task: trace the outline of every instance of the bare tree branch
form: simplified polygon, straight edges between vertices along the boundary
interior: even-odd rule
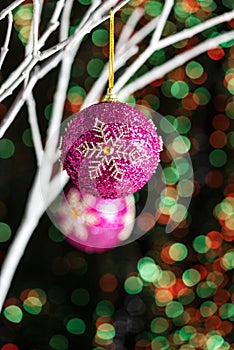
[[[192,48],[180,54],[176,55],[176,56],[160,66],[154,68],[140,77],[136,79],[133,83],[128,84],[126,87],[119,91],[118,96],[122,101],[128,98],[129,94],[131,94],[138,90],[139,90],[157,79],[161,78],[174,69],[182,65],[193,58],[208,50],[216,48],[220,44],[234,39],[234,30],[224,34],[222,34],[211,39],[208,39]]]
[[[11,12],[23,2],[26,0],[16,0],[3,10],[1,11],[0,16],[0,20],[1,20],[6,17],[9,13],[13,13]]]
[[[183,40],[193,37],[193,36],[221,23],[227,22],[234,18],[234,11],[230,11],[221,15],[208,20],[193,27],[182,31],[173,35],[169,36],[166,38],[162,39],[155,45],[150,45],[134,63],[126,71],[122,76],[116,83],[114,89],[115,94],[120,91],[130,78],[141,66],[154,52],[167,47],[176,43]]]
[[[9,50],[9,43],[12,30],[13,21],[13,17],[11,11],[8,15],[8,22],[7,33],[6,35],[4,44],[2,48],[1,47],[0,60],[0,70],[2,66],[2,65],[7,54]]]
[[[18,230],[13,243],[10,247],[7,255],[4,261],[0,277],[0,312],[16,269],[21,258],[24,252],[28,242],[40,218],[46,209],[44,205],[49,205],[56,197],[62,189],[67,180],[67,176],[62,176],[59,174],[50,182],[51,173],[54,162],[54,157],[57,147],[59,132],[58,128],[61,120],[66,96],[66,92],[69,81],[71,66],[83,36],[85,33],[86,27],[81,29],[80,40],[76,40],[71,46],[67,46],[65,52],[61,53],[51,60],[50,64],[45,65],[43,69],[39,70],[31,77],[21,95],[23,100],[16,104],[14,108],[19,110],[32,91],[33,87],[39,79],[62,60],[62,64],[60,76],[54,102],[54,108],[52,114],[52,119],[48,131],[48,138],[50,146],[47,145],[44,152],[45,161],[40,164],[28,200],[25,214],[22,222]],[[41,180],[50,195],[45,203],[41,197],[40,185]],[[103,10],[105,10],[105,6],[99,8],[99,16],[103,16]],[[108,2],[111,7],[114,2],[113,0]]]

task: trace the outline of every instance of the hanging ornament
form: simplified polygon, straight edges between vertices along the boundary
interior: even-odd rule
[[[101,252],[115,247],[122,244],[131,234],[134,225],[135,211],[135,203],[132,195],[122,198],[114,200],[106,200],[99,198],[97,198],[87,194],[81,195],[80,191],[73,185],[67,190],[56,211],[57,221],[58,227],[64,234],[66,238],[71,244],[80,249],[89,252]]]
[[[76,114],[74,118],[69,125],[62,140],[62,163],[64,168],[77,188],[95,196],[105,199],[114,199],[123,197],[131,194],[137,191],[147,183],[153,174],[160,160],[160,153],[162,149],[162,142],[161,137],[157,135],[156,129],[152,121],[137,109],[127,104],[119,102],[112,94],[112,90],[114,85],[114,16],[111,9],[110,16],[110,43],[109,66],[109,85],[107,93],[102,102],[92,105]]]

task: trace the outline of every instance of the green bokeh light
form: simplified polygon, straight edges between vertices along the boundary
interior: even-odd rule
[[[184,308],[182,304],[180,302],[176,301],[171,301],[166,305],[165,312],[167,316],[171,318],[175,318],[179,316],[184,312]]]
[[[217,310],[218,307],[217,306],[214,302],[210,301],[206,301],[202,303],[200,307],[200,312],[203,317],[209,317],[213,315]]]
[[[96,307],[96,314],[99,316],[109,316],[109,317],[113,315],[114,311],[114,307],[112,303],[110,301],[106,300],[103,300],[99,302]]]
[[[100,77],[99,76],[104,66],[104,62],[101,60],[97,58],[94,58],[90,60],[87,66],[87,71],[90,76],[94,78]]]
[[[215,167],[220,167],[224,166],[227,161],[227,157],[226,152],[220,149],[215,149],[210,153],[209,158],[210,163]]]
[[[83,320],[79,318],[72,318],[67,322],[66,327],[69,332],[73,334],[80,335],[84,333],[86,329],[86,326]]]
[[[168,167],[164,169],[162,173],[162,181],[166,184],[168,185],[173,184],[177,182],[179,178],[179,175],[177,170],[171,167]]]
[[[57,334],[57,335],[52,336],[49,342],[49,344],[53,349],[58,350],[67,350],[68,348],[69,343],[67,339],[64,335]]]
[[[234,149],[234,131],[232,131],[228,133],[227,136],[227,146],[232,149]]]
[[[169,342],[165,336],[158,336],[156,337],[152,340],[151,345],[152,350],[169,350]]]
[[[23,317],[23,313],[21,309],[17,306],[15,305],[9,305],[4,309],[3,313],[7,320],[13,323],[20,323]]]
[[[65,238],[61,232],[53,225],[51,225],[48,231],[48,234],[50,238],[52,241],[57,243],[62,242]]]
[[[182,180],[178,182],[177,188],[178,192],[181,197],[188,197],[192,196],[194,189],[194,185],[192,181],[188,180]]]
[[[141,292],[143,288],[143,283],[141,279],[137,276],[131,276],[127,278],[124,284],[124,287],[127,293],[130,294],[137,294]]]
[[[175,261],[180,261],[184,260],[187,256],[188,252],[187,248],[184,244],[180,243],[174,243],[176,244],[172,244],[169,250],[169,254],[171,258]]]
[[[191,127],[191,123],[190,119],[184,116],[180,116],[176,118],[175,119],[173,124],[175,128],[180,134],[184,134],[188,132],[189,131]]]
[[[160,127],[162,130],[164,132],[168,134],[169,134],[175,131],[175,127],[173,125],[175,118],[174,116],[169,115],[165,115],[165,117],[163,118],[161,118],[160,123]]]
[[[53,106],[53,104],[49,104],[45,107],[44,112],[45,118],[48,120],[50,120],[52,112]]]
[[[173,83],[171,87],[171,92],[172,96],[176,97],[177,99],[181,99],[185,97],[188,93],[189,92],[189,88],[188,84],[183,81],[177,81]]]
[[[219,314],[222,319],[233,319],[234,315],[234,304],[228,303],[224,303],[226,304],[221,305],[219,309]]]
[[[88,304],[90,299],[90,297],[89,293],[86,289],[82,288],[77,288],[79,289],[75,289],[72,293],[71,299],[72,301],[75,305],[84,306]]]
[[[22,135],[22,139],[25,145],[29,147],[33,147],[33,143],[31,129],[30,130],[29,128],[25,130]]]
[[[155,17],[159,15],[161,13],[163,5],[161,2],[157,1],[152,1],[152,0],[148,2],[147,2],[145,6],[145,10],[147,14],[151,16],[155,16]]]
[[[210,248],[209,249],[211,241],[210,243],[210,241],[209,238],[203,235],[198,235],[193,241],[193,247],[196,252],[201,253],[206,253]]]
[[[184,284],[188,286],[189,287],[196,285],[200,280],[201,277],[199,272],[195,269],[191,268],[192,269],[188,269],[184,272],[182,277]]]
[[[185,173],[187,177],[190,177],[192,175],[191,170],[192,172],[192,168],[189,163],[185,158],[177,157],[173,160],[172,165],[174,169],[175,167],[178,171],[180,175],[185,175]],[[182,180],[178,183],[180,184],[180,182],[182,187],[183,185],[181,184],[184,184],[186,180]]]
[[[234,101],[229,102],[226,106],[225,111],[226,114],[230,119],[234,119]]]
[[[144,257],[138,261],[138,265],[137,265],[139,273],[142,279],[147,282],[154,282],[158,280],[160,278],[161,274],[161,270],[159,266],[155,264],[154,260],[148,257]]]
[[[234,250],[226,252],[223,257],[222,259],[222,263],[223,267],[227,270],[232,270],[234,267]]]
[[[199,284],[196,289],[197,295],[201,298],[207,298],[213,296],[216,291],[216,285],[212,282],[209,281],[205,281],[200,283]]]
[[[0,243],[6,242],[11,236],[11,229],[9,225],[3,222],[0,222]]]
[[[6,138],[2,138],[0,141],[0,158],[4,159],[8,159],[9,158],[13,155],[15,151],[15,147],[12,141]]]
[[[24,300],[23,306],[26,311],[31,314],[36,315],[40,314],[40,313],[42,309],[42,302],[37,297],[33,297],[31,296]]]
[[[99,326],[98,327],[97,332],[97,336],[102,339],[105,340],[110,340],[114,338],[115,336],[115,329],[112,324],[106,323],[104,323]]]
[[[211,95],[210,93],[206,88],[200,87],[198,88],[194,91],[195,99],[195,100],[199,105],[203,106],[207,104],[210,101]]]
[[[93,0],[78,0],[80,4],[85,5],[90,5],[92,1]]]
[[[188,152],[191,146],[191,143],[188,137],[184,136],[177,136],[173,141],[172,145],[174,150],[179,154],[184,154]]]
[[[187,64],[185,69],[186,73],[187,74],[189,78],[196,79],[202,76],[204,70],[201,64],[195,61],[192,61]]]
[[[157,317],[151,321],[151,323],[150,327],[152,332],[155,333],[160,333],[158,334],[165,332],[169,327],[169,323],[165,318],[161,317]]]
[[[188,326],[190,325],[182,327],[180,331],[179,332],[180,338],[181,338],[183,342],[190,340],[191,336],[196,332],[196,329],[192,326]]]
[[[207,339],[206,346],[207,350],[216,350],[220,349],[220,348],[224,342],[223,336],[219,335],[213,334],[215,335],[211,335],[208,340]]]
[[[103,47],[104,46],[108,43],[109,35],[107,31],[108,30],[102,29],[96,29],[92,34],[92,40],[95,45],[99,47]]]
[[[153,65],[154,66],[156,66],[162,64],[165,60],[165,50],[162,49],[152,54],[149,59],[149,63]]]

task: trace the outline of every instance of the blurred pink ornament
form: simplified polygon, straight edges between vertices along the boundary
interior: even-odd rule
[[[124,198],[113,200],[107,200],[94,197],[88,194],[84,194],[81,196],[80,192],[75,186],[71,186],[60,203],[56,212],[58,226],[69,242],[82,250],[90,252],[101,252],[116,247],[128,239],[131,234],[134,225],[135,213],[135,208],[134,197],[130,195]]]
[[[62,160],[63,166],[77,188],[90,194],[96,197],[100,197],[104,199],[113,199],[124,197],[137,191],[145,185],[151,177],[157,167],[160,160],[160,153],[162,149],[162,142],[161,137],[157,135],[156,129],[152,121],[148,119],[144,114],[137,109],[127,104],[119,102],[102,102],[91,106],[78,113],[70,123],[62,141]]]

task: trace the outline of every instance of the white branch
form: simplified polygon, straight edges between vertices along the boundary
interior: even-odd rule
[[[211,39],[208,39],[192,48],[182,53],[177,55],[165,63],[158,67],[154,68],[137,79],[132,83],[128,84],[126,87],[119,91],[118,96],[121,100],[127,99],[130,94],[134,93],[134,92],[143,88],[152,82],[164,76],[169,72],[178,67],[182,65],[193,58],[208,50],[216,48],[220,44],[232,40],[234,37],[234,30],[224,34],[222,34]]]
[[[71,47],[67,47],[65,53],[61,53],[51,60],[50,64],[45,65],[41,70],[36,72],[30,80],[22,95],[23,100],[27,99],[33,87],[39,78],[48,72],[54,65],[56,66],[63,58],[58,87],[55,96],[54,106],[51,123],[48,132],[48,140],[50,140],[50,147],[46,148],[45,153],[46,160],[39,168],[29,197],[25,215],[14,240],[8,251],[8,253],[4,261],[0,277],[0,312],[8,291],[16,269],[23,254],[30,238],[38,222],[44,211],[42,198],[40,198],[40,182],[44,177],[43,187],[44,185],[48,188],[49,198],[46,200],[53,201],[60,192],[67,179],[67,176],[62,176],[59,174],[50,182],[51,172],[47,178],[45,176],[49,168],[51,169],[55,159],[49,157],[54,154],[53,149],[57,147],[56,141],[53,140],[56,126],[60,123],[66,96],[66,91],[69,81],[69,77],[72,63],[80,43],[85,32],[85,28],[83,28],[79,41],[76,37],[76,43],[72,43]],[[104,7],[101,7],[98,12],[101,18]],[[18,105],[16,104],[14,108],[18,109],[22,103],[20,100]],[[110,6],[115,1],[109,1]],[[44,173],[40,174],[41,170]],[[59,116],[56,115],[58,111]],[[47,202],[46,205],[51,204]],[[58,134],[54,137],[57,138]]]
[[[36,110],[36,104],[32,93],[30,93],[26,101],[28,109],[29,122],[31,129],[33,142],[35,149],[38,167],[40,165],[43,155],[43,149],[40,132],[39,128],[37,115]]]
[[[142,17],[144,13],[143,9],[139,8],[136,8],[131,15],[128,20],[126,24],[123,28],[120,34],[118,41],[116,45],[116,51],[121,50],[122,46],[126,46],[126,43],[131,36],[138,22]]]
[[[131,44],[129,45],[135,45],[139,43],[149,34],[155,29],[158,23],[158,17],[154,18],[149,22],[145,25],[137,32],[130,38],[128,43],[125,43],[125,45]]]
[[[53,56],[38,72],[38,70],[32,75],[26,88],[23,88],[21,92],[19,93],[7,114],[3,119],[0,126],[0,138],[2,137],[7,129],[13,121],[30,93],[37,82],[40,79],[59,64],[65,53],[62,51]],[[67,46],[68,50],[72,49],[76,44],[80,40],[96,26],[96,22],[94,21],[94,17],[90,17],[90,22],[86,23],[80,30],[77,29],[75,33]],[[107,3],[103,4],[97,11],[95,17],[97,22],[100,23],[105,17],[103,17],[106,11],[106,7]],[[31,67],[35,65],[36,58],[30,62]],[[111,6],[117,1],[109,0],[109,5]],[[23,77],[21,72],[21,75],[19,79],[23,81],[25,77],[25,71]],[[15,87],[16,82],[12,84]],[[123,4],[127,2],[126,0],[123,2]],[[12,75],[10,79],[13,79]]]
[[[10,13],[23,2],[26,0],[16,0],[3,10],[1,11],[0,16],[0,20],[4,18]]]
[[[7,32],[4,44],[2,48],[1,47],[0,60],[0,71],[2,66],[2,65],[7,54],[9,50],[9,43],[12,29],[13,21],[13,17],[11,11],[8,15],[8,23]]]
[[[156,29],[152,37],[151,41],[151,45],[156,45],[160,39],[164,28],[166,23],[169,16],[174,3],[174,0],[166,0],[161,15],[160,15],[158,24]]]
[[[118,80],[113,90],[115,94],[120,88],[124,86],[127,82],[137,71],[148,59],[153,53],[154,52],[156,48],[167,20],[174,2],[174,0],[166,0],[163,10],[161,14],[156,28],[151,40],[150,44],[132,64]]]
[[[25,59],[13,73],[9,77],[2,85],[0,89],[0,101],[4,100],[7,96],[11,95],[15,88],[19,86],[26,76],[28,76],[31,71],[37,62],[47,58],[52,55],[57,51],[50,50],[50,54],[47,49],[44,56],[38,52],[37,56],[33,58],[31,54],[26,55]],[[52,33],[59,25],[58,19],[64,5],[64,0],[59,0],[56,5],[54,12],[50,21],[49,26],[39,40],[38,45],[38,51],[44,46],[46,41]]]
[[[67,39],[69,31],[70,20],[70,16],[74,0],[67,0],[65,4],[61,19],[61,24],[59,34],[59,40],[60,42],[66,39]]]
[[[33,10],[33,24],[32,22],[33,30],[33,47],[32,52],[34,57],[35,57],[38,49],[38,36],[39,28],[40,12],[40,1],[38,0],[33,0],[33,5],[34,3]]]
[[[114,88],[114,92],[115,94],[123,88],[123,87],[131,77],[141,66],[145,61],[145,59],[148,59],[154,52],[167,47],[176,43],[192,37],[195,35],[200,33],[214,26],[222,23],[227,22],[234,18],[234,10],[229,12],[213,18],[208,20],[193,27],[188,29],[183,30],[180,32],[160,40],[157,44],[157,46],[148,47],[143,53],[142,56],[139,56],[139,60],[137,60],[131,65],[117,82]]]
[[[39,40],[39,49],[41,49],[45,44],[45,43],[51,34],[56,30],[59,25],[59,21],[58,20],[62,10],[64,6],[65,0],[59,0],[56,4],[56,6],[52,16],[50,20],[49,25],[45,32],[42,35]]]

